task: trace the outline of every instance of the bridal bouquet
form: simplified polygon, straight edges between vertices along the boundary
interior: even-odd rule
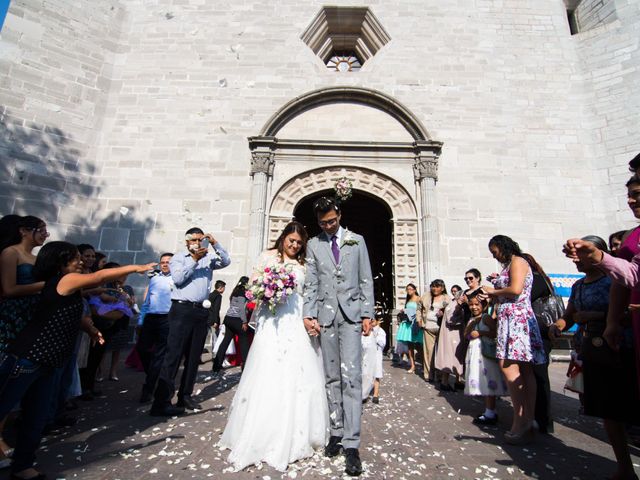
[[[245,294],[246,298],[250,301],[262,302],[266,303],[271,313],[275,314],[277,305],[285,302],[287,298],[295,292],[296,286],[296,276],[292,264],[281,264],[275,262],[267,265],[262,269],[257,271],[252,282],[247,289]]]

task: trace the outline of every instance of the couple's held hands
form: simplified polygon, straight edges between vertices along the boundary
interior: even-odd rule
[[[582,262],[593,265],[601,262],[605,253],[598,249],[593,243],[579,239],[574,238],[566,241],[565,245],[563,247],[563,253],[575,263],[578,262]]]
[[[306,316],[303,320],[305,328],[306,329],[309,336],[314,337],[319,335],[321,330],[318,322],[317,319],[311,318]]]
[[[317,320],[317,319],[306,317],[303,320],[305,328],[310,336],[314,337],[319,335],[321,331],[321,328]],[[362,331],[364,336],[369,336],[372,330],[371,318],[362,318]]]

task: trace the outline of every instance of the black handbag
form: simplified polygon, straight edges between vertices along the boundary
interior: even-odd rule
[[[496,360],[496,350],[497,344],[496,339],[491,338],[484,336],[480,336],[481,346],[481,352],[482,356],[486,358]]]
[[[547,280],[545,276],[542,276],[549,290],[549,295],[543,296],[532,302],[532,308],[537,321],[541,328],[548,328],[564,315],[565,311],[565,306],[562,297],[556,294],[552,285]]]

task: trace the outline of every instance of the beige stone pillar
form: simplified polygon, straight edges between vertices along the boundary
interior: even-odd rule
[[[264,247],[265,237],[265,233],[267,199],[269,184],[272,178],[275,165],[275,156],[273,150],[258,148],[251,151],[251,166],[252,186],[251,193],[250,214],[249,237],[247,255],[247,261],[251,264],[258,256]]]
[[[419,152],[415,159],[414,170],[414,177],[420,193],[420,205],[421,253],[421,267],[424,284],[422,288],[426,289],[429,283],[440,276],[439,237],[438,226],[436,214],[437,210],[435,187],[437,179],[438,159],[434,152]]]

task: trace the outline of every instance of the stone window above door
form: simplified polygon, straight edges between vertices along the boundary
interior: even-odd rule
[[[301,36],[306,45],[319,57],[329,70],[340,72],[353,72],[359,70],[362,65],[376,55],[379,50],[392,39],[370,9],[366,7],[327,7],[321,9]]]

